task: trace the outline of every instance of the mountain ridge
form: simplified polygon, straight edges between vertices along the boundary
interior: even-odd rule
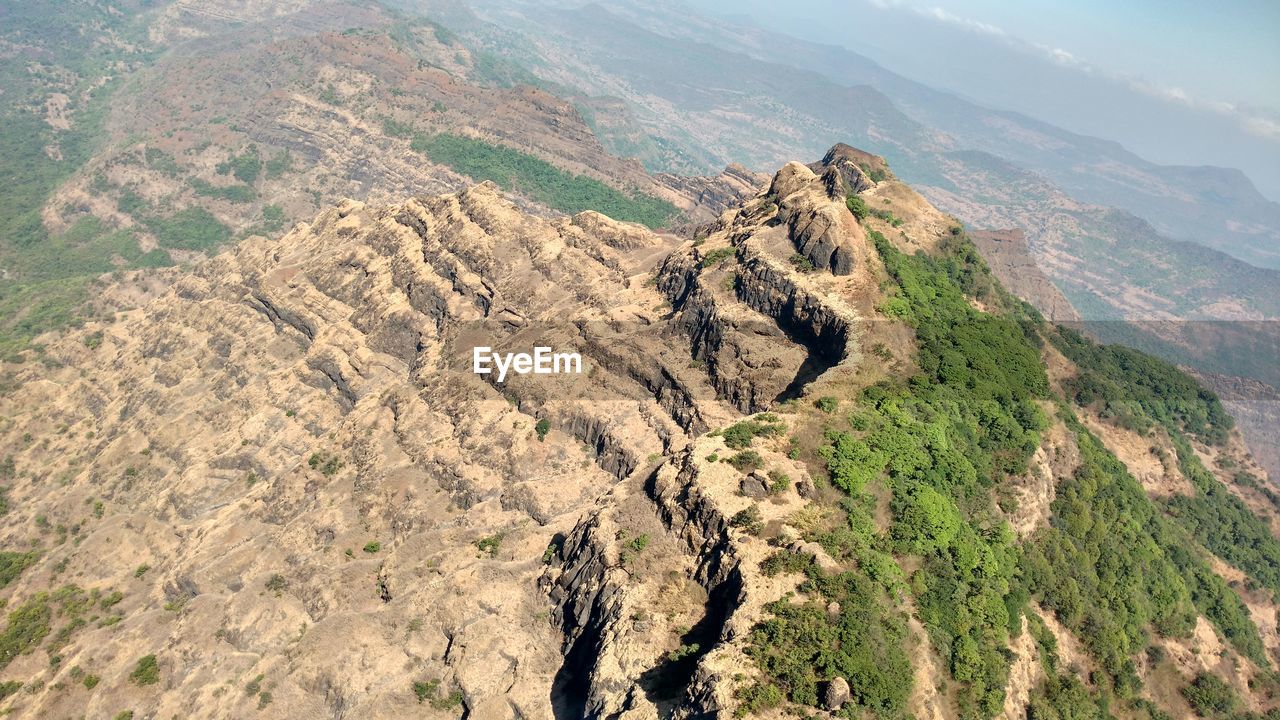
[[[1138,697],[1177,717],[1191,717],[1179,693],[1199,672],[1217,675],[1254,711],[1273,704],[1263,667],[1277,660],[1273,601],[1256,593],[1247,605],[1207,568],[1207,552],[1183,559],[1187,579],[1149,558],[1176,589],[1195,578],[1196,595],[1174,591],[1175,610],[1149,639],[1172,659],[1118,664],[1119,652],[1089,632],[1057,586],[1027,575],[1030,603],[1014,589],[1024,586],[1014,554],[1019,541],[1048,565],[1080,576],[1089,568],[1055,565],[1049,542],[1085,542],[1069,524],[1057,525],[1083,468],[1142,511],[1163,519],[1143,487],[1163,487],[1175,459],[1132,478],[1105,449],[1125,440],[1117,422],[1166,422],[1187,486],[1241,499],[1275,522],[1270,499],[1230,475],[1237,470],[1265,487],[1266,479],[1204,397],[1167,417],[1158,397],[1127,406],[1128,380],[1107,375],[1104,351],[1085,341],[1059,337],[1000,289],[953,220],[936,210],[872,158],[838,146],[819,164],[789,163],[750,199],[724,212],[697,241],[659,234],[592,213],[547,220],[521,211],[491,184],[387,205],[346,202],[272,240],[257,236],[194,267],[144,307],[48,340],[47,364],[29,363],[10,369],[18,384],[2,398],[7,510],[0,537],[20,568],[4,587],[11,611],[3,675],[31,688],[7,702],[21,716],[129,710],[204,718],[251,712],[388,717],[424,710],[486,717],[694,717],[737,709],[772,715],[787,706],[992,715],[1008,703],[1066,707],[1115,699],[1136,678]],[[588,370],[579,376],[474,376],[463,360],[476,337],[499,350],[535,343],[582,351]],[[1011,603],[1004,624],[988,617],[971,630],[940,614],[932,583],[957,582],[956,591]],[[799,660],[814,641],[793,635],[796,621],[853,634],[881,654]],[[930,429],[920,422],[975,393],[993,393],[979,441],[945,422]],[[1036,668],[1048,634],[1104,674],[1083,685]],[[947,580],[953,542],[991,554],[992,577]],[[936,478],[912,476],[919,452],[936,455],[957,483],[994,482],[966,501]],[[898,461],[856,450],[932,432],[949,440],[903,448]],[[1010,381],[950,380],[970,361]],[[1026,615],[1025,634],[1040,638],[1005,655],[1016,634],[1005,626]],[[35,616],[36,635],[17,635],[15,617]],[[941,334],[928,313],[955,313]],[[1141,587],[1124,589],[1143,607],[1153,602]],[[1116,622],[1092,606],[1083,611],[1098,622]],[[1024,333],[1049,333],[1039,350]]]

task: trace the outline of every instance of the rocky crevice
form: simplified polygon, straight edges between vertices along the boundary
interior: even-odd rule
[[[636,592],[630,576],[618,561],[617,536],[606,516],[608,505],[580,522],[566,539],[561,551],[562,565],[543,577],[554,605],[553,622],[565,638],[565,662],[559,675],[561,707],[556,717],[617,717],[614,713],[648,704],[658,714],[654,699],[645,699],[645,685],[680,679],[662,676],[672,673],[672,659],[658,655],[648,671],[632,677],[618,677],[610,673],[614,663],[600,661],[621,652],[631,625],[627,612],[629,595]],[[704,614],[695,631],[703,642],[698,658],[727,638],[727,621],[744,596],[745,584],[728,520],[697,482],[698,464],[688,449],[645,478],[642,490],[664,526],[694,563],[691,578],[707,592]],[[688,676],[695,680],[662,708],[663,717],[699,717],[714,710],[714,698],[696,691],[698,671]]]

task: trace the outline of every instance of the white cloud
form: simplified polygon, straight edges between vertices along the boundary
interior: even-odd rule
[[[1156,84],[1145,79],[1100,69],[1066,49],[1027,41],[1012,35],[999,26],[958,15],[938,6],[922,5],[906,0],[863,0],[869,4],[880,9],[904,9],[924,18],[958,27],[968,31],[998,38],[1013,48],[1038,55],[1058,66],[1095,75],[1127,86],[1136,91],[1162,100],[1198,110],[1212,112],[1232,118],[1247,132],[1268,140],[1280,140],[1280,118],[1271,113],[1242,107],[1230,102],[1195,97],[1180,87]]]
[[[1000,27],[987,23],[959,16],[937,6],[927,8],[912,6],[912,10],[924,16],[943,22],[957,25],[976,32],[1000,37],[1004,37],[1008,34]]]
[[[1211,112],[1232,118],[1246,131],[1258,137],[1271,140],[1280,140],[1280,120],[1266,111],[1245,107],[1226,101],[1198,98],[1181,88],[1174,86],[1163,86],[1144,79],[1113,74],[1111,78],[1142,94],[1197,110]]]
[[[1242,124],[1245,130],[1256,136],[1272,140],[1280,141],[1280,121],[1272,118],[1257,116],[1248,116],[1243,119]]]

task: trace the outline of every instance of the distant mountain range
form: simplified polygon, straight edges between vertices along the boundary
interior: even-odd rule
[[[626,142],[627,132],[619,133],[617,151],[636,151],[647,164],[663,169],[705,170],[736,160],[766,167],[798,154],[814,154],[831,143],[833,132],[858,132],[857,141],[889,158],[915,184],[941,183],[931,154],[969,150],[986,152],[1041,175],[1078,202],[1108,205],[1138,215],[1164,236],[1204,244],[1263,268],[1280,268],[1280,204],[1265,199],[1242,172],[1225,168],[1164,166],[1145,161],[1114,142],[1072,133],[1017,113],[996,111],[907,79],[848,49],[816,44],[746,24],[726,25],[723,19],[700,18],[681,3],[635,4],[614,2],[586,4],[525,3],[517,1],[478,4],[474,11],[491,26],[462,25],[476,40],[494,40],[497,27],[517,34],[489,48],[512,57],[539,77],[594,95],[630,97],[632,113],[651,143]],[[781,131],[770,127],[780,106],[809,117]],[[725,132],[716,142],[689,126],[719,124]],[[547,61],[555,55],[573,67]]]

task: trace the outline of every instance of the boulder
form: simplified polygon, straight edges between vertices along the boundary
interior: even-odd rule
[[[762,480],[758,474],[755,473],[743,479],[740,484],[739,491],[744,496],[754,499],[760,499],[768,496],[768,485]]]
[[[795,485],[795,489],[798,495],[802,498],[808,499],[813,497],[816,493],[816,487],[810,478],[804,477],[797,481]]]
[[[828,683],[824,695],[824,707],[832,712],[838,710],[851,699],[851,695],[850,687],[847,681],[843,677],[837,676]]]

